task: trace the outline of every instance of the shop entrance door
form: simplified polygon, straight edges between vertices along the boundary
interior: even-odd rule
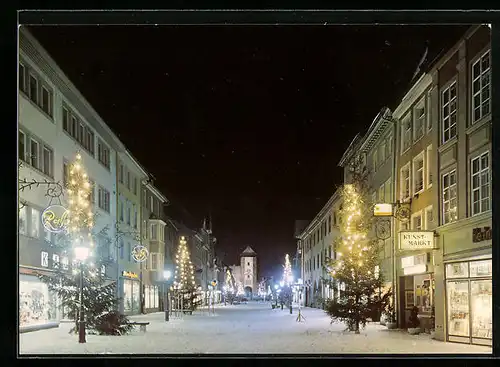
[[[398,323],[400,328],[405,329],[408,327],[408,322],[411,310],[415,304],[414,285],[414,276],[401,276],[399,279],[399,318]]]

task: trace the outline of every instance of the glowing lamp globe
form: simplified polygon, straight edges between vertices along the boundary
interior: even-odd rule
[[[78,246],[74,248],[75,258],[76,260],[80,261],[84,261],[88,258],[90,251],[91,250],[87,247],[83,246]]]
[[[172,275],[170,270],[166,270],[163,272],[164,278],[165,279],[167,280],[170,279],[171,275]]]

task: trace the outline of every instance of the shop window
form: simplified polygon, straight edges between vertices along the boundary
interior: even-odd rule
[[[145,299],[144,304],[146,309],[151,308],[150,295],[151,291],[149,286],[146,286],[145,289],[144,295]]]
[[[19,280],[19,326],[26,326],[30,325],[43,324],[54,320],[56,315],[55,303],[48,290],[48,286],[35,277],[21,274]]]
[[[447,284],[448,308],[448,334],[451,336],[456,336],[469,337],[469,332],[470,328],[469,323],[469,284],[468,279],[464,281],[448,281]]]
[[[159,299],[158,288],[157,286],[153,286],[153,306],[154,308],[158,308],[159,306]]]
[[[468,263],[466,262],[456,262],[458,263],[454,263],[446,264],[446,277],[447,279],[458,278],[468,278],[469,276],[469,270]]]
[[[132,298],[132,281],[127,279],[124,279],[123,284],[124,289],[123,290],[124,310],[126,313],[130,313],[133,309]]]
[[[470,276],[471,278],[482,277],[491,277],[492,275],[492,260],[484,260],[482,261],[476,261],[470,262]]]
[[[473,280],[471,283],[471,305],[472,327],[472,337],[477,338],[492,339],[492,311],[493,307],[492,300],[492,280]]]

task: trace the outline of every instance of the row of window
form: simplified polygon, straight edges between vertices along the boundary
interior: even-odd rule
[[[471,215],[475,215],[483,213],[491,209],[491,192],[490,177],[491,173],[489,152],[485,152],[471,160],[470,169],[470,205]],[[442,175],[442,222],[445,224],[456,221],[458,217],[457,173],[455,170]]]
[[[30,68],[23,63],[19,63],[19,90],[22,92],[51,119],[53,118],[53,90]]]
[[[305,247],[305,252],[309,251],[309,250],[326,236],[331,233],[332,226],[337,224],[336,218],[336,214],[333,212],[333,225],[332,222],[332,215],[330,214],[327,219],[326,217],[322,222],[314,231],[314,232],[307,237],[304,241]]]
[[[27,96],[29,100],[37,106],[53,121],[53,114],[54,104],[53,97],[54,93],[51,87],[29,67],[25,63],[19,62],[19,90]],[[67,106],[63,104],[62,109],[62,118],[63,130],[84,148],[90,155],[94,156],[95,152],[95,132],[86,124]],[[110,170],[110,149],[102,140],[98,139],[98,161]]]
[[[392,153],[392,136],[388,136],[387,138],[382,140],[382,141],[374,150],[372,157],[372,161],[373,171],[376,172],[379,166],[386,162],[385,161],[391,157]]]
[[[66,132],[76,141],[93,157],[95,153],[95,135],[92,129],[88,126],[67,106],[62,106],[63,130]]]
[[[400,177],[401,186],[400,199],[402,201],[406,201],[411,197],[420,193],[432,187],[432,169],[431,171],[432,164],[431,160],[432,156],[432,145],[429,145],[426,149],[413,158],[414,159],[401,168]]]
[[[120,197],[119,204],[119,220],[122,222],[126,222],[128,226],[133,226],[136,230],[138,227],[138,210],[135,204],[134,204],[129,201],[124,199],[125,198]],[[133,219],[132,216],[132,211],[133,213]]]
[[[18,154],[20,159],[32,167],[48,176],[52,178],[54,177],[53,166],[54,154],[53,149],[38,138],[24,131],[19,130]]]
[[[333,246],[333,245],[324,249],[320,252],[315,255],[317,256],[313,256],[309,259],[305,260],[305,266],[306,272],[311,272],[318,269],[322,269],[321,268],[328,258],[331,259],[336,260],[337,256],[336,252]]]
[[[421,139],[424,135],[432,130],[432,121],[428,113],[429,99],[429,92],[427,92],[415,105],[411,111],[407,115],[402,118],[401,131],[401,154],[405,153],[412,145],[414,143]]]
[[[377,191],[373,192],[372,197],[372,204],[381,203],[390,203],[393,201],[392,198],[392,183],[390,179],[389,178],[386,182],[379,187],[378,192]]]
[[[470,100],[471,98],[471,124],[473,124],[490,114],[491,110],[491,77],[490,52],[487,51],[476,61],[472,64],[470,73],[471,77]],[[416,104],[413,108],[406,116],[402,118],[401,131],[401,154],[405,153],[411,146],[415,142],[424,136],[426,129],[428,133],[432,128],[432,119],[427,112],[430,108],[430,97],[428,91]],[[440,102],[441,136],[441,142],[443,145],[457,136],[457,128],[458,88],[457,81],[453,81],[441,91]]]
[[[162,205],[161,201],[156,198],[155,197],[155,196],[146,189],[143,189],[143,207],[148,208],[149,208],[150,212],[155,214],[158,217],[160,217],[162,213],[161,206]],[[148,196],[149,198],[149,207],[148,204]]]
[[[125,184],[128,190],[132,192],[136,196],[138,192],[138,181],[136,177],[133,177],[132,173],[128,170],[124,164],[120,162],[119,165],[119,181],[121,184]]]

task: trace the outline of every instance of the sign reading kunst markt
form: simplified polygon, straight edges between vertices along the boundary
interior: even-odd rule
[[[434,231],[401,231],[400,234],[400,250],[413,250],[430,249],[434,248]]]

